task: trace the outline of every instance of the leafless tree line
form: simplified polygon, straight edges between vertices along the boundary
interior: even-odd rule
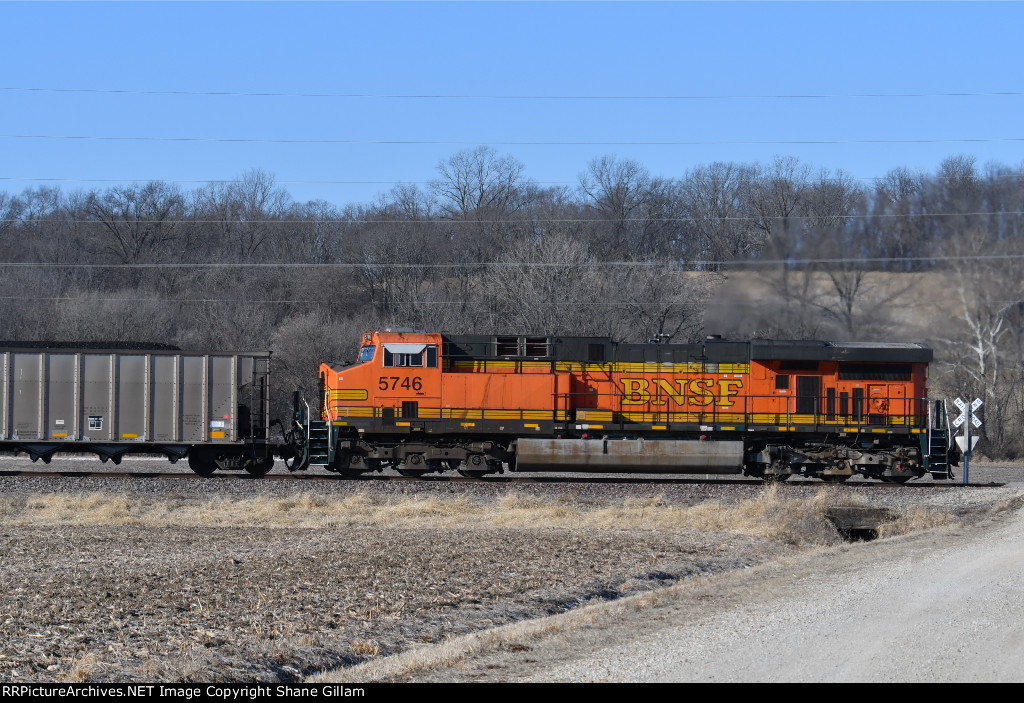
[[[980,166],[969,156],[949,157],[931,175],[898,168],[870,183],[782,156],[767,164],[711,163],[671,178],[654,176],[639,162],[606,155],[585,165],[575,186],[543,187],[527,178],[525,165],[486,146],[458,152],[437,165],[436,178],[424,186],[400,184],[370,203],[337,205],[323,201],[298,202],[266,172],[252,169],[233,181],[188,190],[162,181],[70,192],[48,186],[0,196],[0,246],[4,252],[0,293],[0,339],[164,342],[188,348],[274,349],[281,387],[311,382],[317,361],[349,359],[363,328],[396,326],[459,332],[606,335],[621,339],[694,340],[709,332],[738,336],[927,341],[939,352],[932,385],[951,395],[984,397],[989,452],[1005,456],[1024,454],[1024,284],[1018,274],[1024,219],[1024,167]],[[736,309],[710,320],[705,312],[740,280],[756,287],[761,307]],[[923,278],[941,279],[943,295],[921,301]],[[907,324],[909,316],[932,317],[921,325]]]

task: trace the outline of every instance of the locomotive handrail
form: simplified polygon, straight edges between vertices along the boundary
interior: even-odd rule
[[[312,423],[309,421],[305,421],[305,438],[306,440],[305,445],[307,448],[307,452],[310,442],[310,428]],[[310,407],[308,401],[307,402],[303,396],[302,401],[306,408],[306,418],[311,418],[310,411],[311,413]]]

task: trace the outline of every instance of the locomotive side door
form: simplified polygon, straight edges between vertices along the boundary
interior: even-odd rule
[[[867,402],[868,406],[867,411],[869,417],[868,422],[873,425],[882,425],[886,424],[889,413],[889,396],[888,391],[890,387],[886,384],[869,384],[867,388],[868,397]]]
[[[912,416],[912,412],[906,397],[907,386],[903,383],[894,383],[889,385],[888,392],[888,408],[890,424],[894,423],[898,424],[907,425],[912,424],[913,420]]]

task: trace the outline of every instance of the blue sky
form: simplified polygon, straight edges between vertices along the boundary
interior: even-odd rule
[[[339,205],[371,201],[395,182],[425,182],[435,176],[437,163],[460,149],[486,143],[526,164],[526,175],[539,182],[573,184],[591,159],[607,154],[636,159],[658,176],[675,177],[710,161],[767,162],[775,155],[794,155],[817,167],[840,169],[867,180],[900,165],[931,172],[946,155],[965,153],[1014,166],[1024,164],[1024,55],[1019,48],[1024,6],[1016,3],[218,3],[0,3],[0,62],[0,189],[14,194],[31,185],[58,185],[67,190],[103,187],[121,179],[174,179],[187,188],[211,180],[230,179],[253,167],[272,171],[297,200],[324,199]],[[66,137],[142,137],[138,140],[58,139]],[[205,92],[276,93],[271,96],[199,94]],[[613,99],[569,99],[565,96],[617,96]],[[823,98],[763,97],[824,94]]]

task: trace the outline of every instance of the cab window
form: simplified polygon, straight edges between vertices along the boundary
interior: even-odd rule
[[[385,346],[383,358],[383,367],[414,367],[437,368],[438,364],[437,345],[426,345],[424,349],[417,353],[405,353],[391,352]]]
[[[365,345],[361,347],[357,363],[365,363],[373,360],[375,350],[375,345]]]

